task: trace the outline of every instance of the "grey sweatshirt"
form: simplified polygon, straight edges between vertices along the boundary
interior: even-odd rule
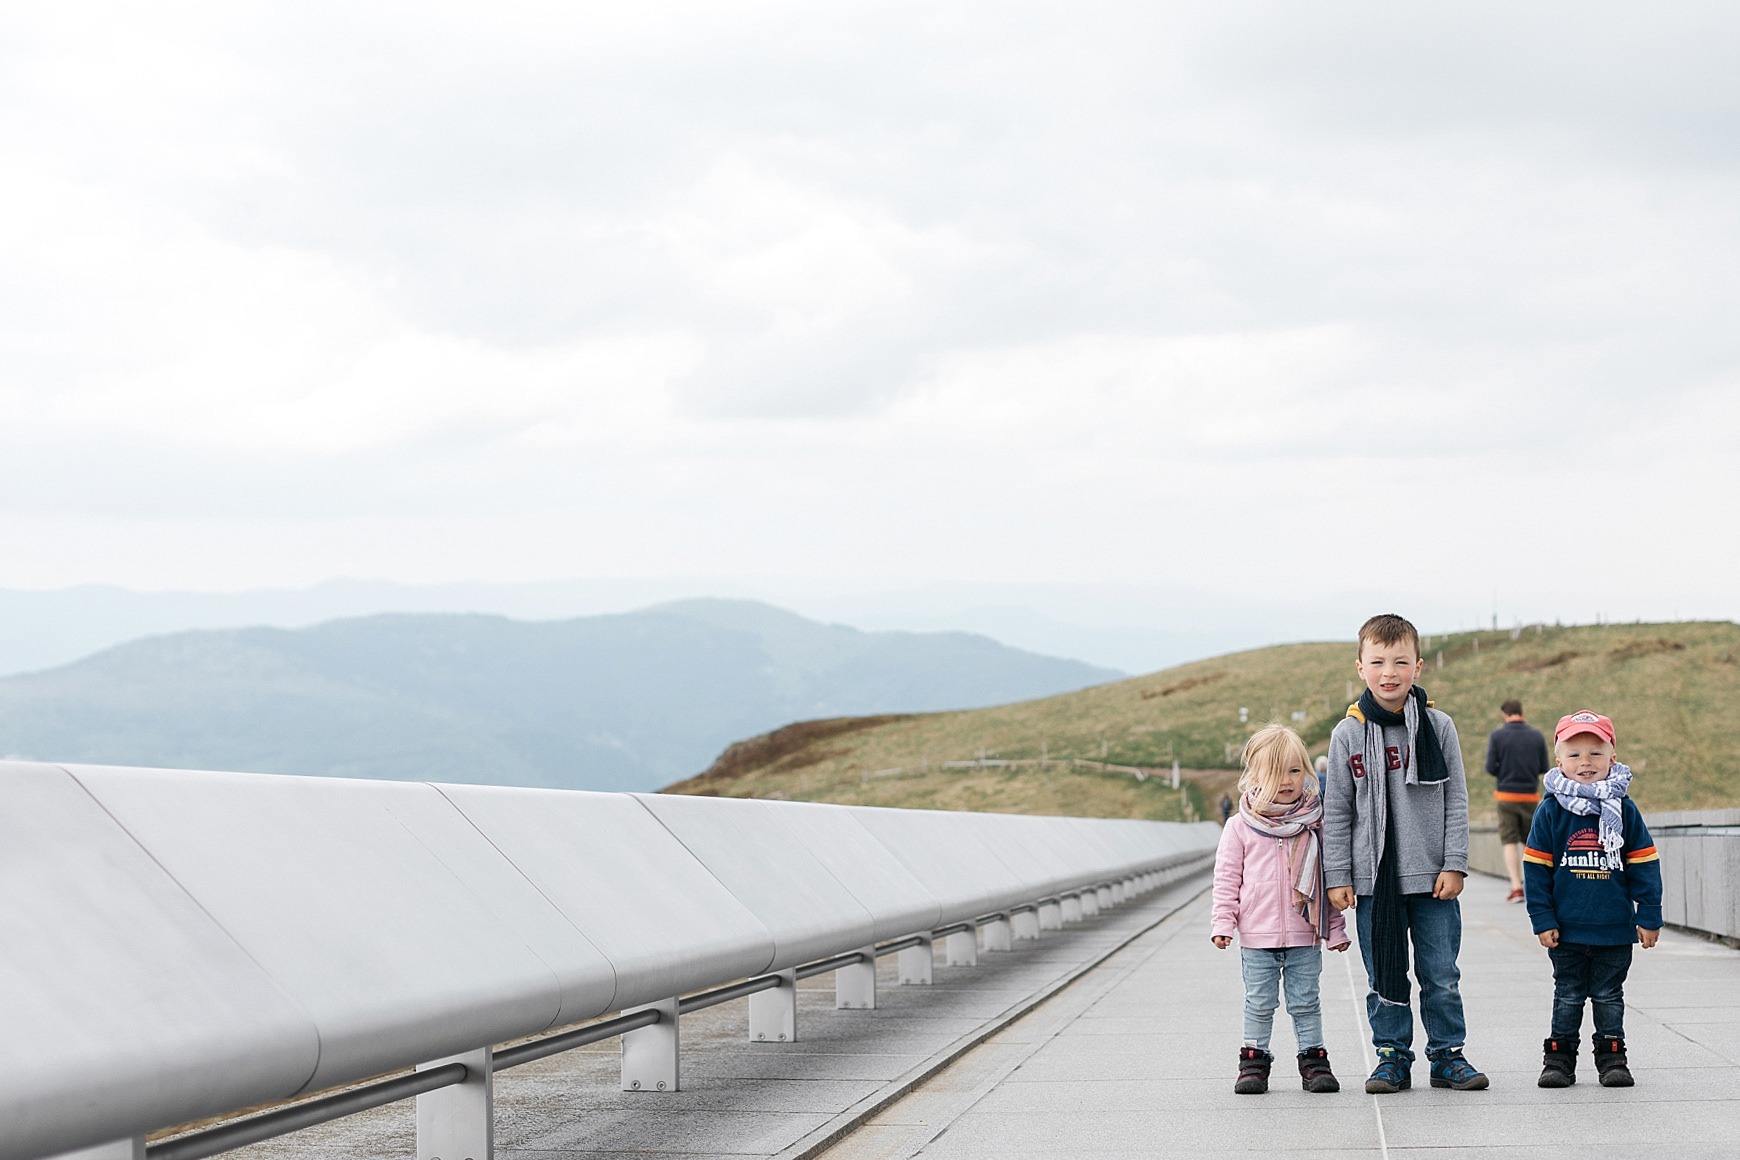
[[[1431,893],[1438,873],[1447,869],[1467,874],[1468,838],[1467,787],[1455,724],[1447,714],[1428,708],[1427,717],[1436,731],[1449,773],[1443,782],[1407,786],[1403,769],[1393,768],[1376,777],[1363,770],[1364,724],[1353,717],[1342,720],[1332,733],[1323,796],[1322,846],[1327,887],[1352,886],[1358,896],[1372,894],[1385,835],[1372,816],[1374,786],[1386,783],[1397,846],[1397,869],[1402,893]],[[1399,765],[1408,739],[1405,726],[1385,726],[1383,732],[1389,767]]]

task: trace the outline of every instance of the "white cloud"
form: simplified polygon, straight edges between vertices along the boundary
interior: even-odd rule
[[[998,576],[1011,566],[1064,580],[1123,575],[1262,588],[1243,546],[1257,528],[1296,558],[1313,558],[1350,513],[1415,504],[1466,547],[1406,580],[1447,600],[1512,582],[1550,592],[1550,575],[1511,580],[1568,501],[1599,499],[1630,552],[1604,575],[1610,613],[1673,582],[1715,593],[1740,556],[1727,516],[1740,270],[1726,44],[1740,18],[1715,4],[1648,16],[1613,7],[1304,10],[1106,3],[1061,10],[984,5],[507,5],[492,7],[53,5],[5,15],[0,64],[0,417],[1,527],[21,546],[0,584],[96,580],[187,585],[269,583],[348,573],[418,578],[686,571]],[[1556,449],[1568,415],[1592,428],[1600,477],[1570,481]],[[1325,568],[1299,582],[1330,588],[1346,579]]]

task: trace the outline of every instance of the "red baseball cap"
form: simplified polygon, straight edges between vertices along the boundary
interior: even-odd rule
[[[1559,718],[1554,735],[1555,742],[1580,733],[1591,733],[1603,738],[1611,745],[1616,743],[1615,729],[1610,718],[1589,710],[1582,710]]]

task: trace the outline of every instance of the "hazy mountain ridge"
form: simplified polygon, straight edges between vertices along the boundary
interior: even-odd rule
[[[625,614],[530,622],[479,614],[385,614],[294,629],[257,628],[191,631],[133,641],[59,668],[0,679],[0,753],[53,760],[615,789],[650,788],[703,768],[727,743],[802,717],[924,711],[1008,702],[1114,679],[1121,673],[1020,651],[971,634],[868,633],[809,621],[770,606],[738,601],[688,601]]]

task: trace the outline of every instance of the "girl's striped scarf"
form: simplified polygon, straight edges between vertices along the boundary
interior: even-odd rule
[[[1320,825],[1324,813],[1320,796],[1306,792],[1294,803],[1258,805],[1248,792],[1240,797],[1240,817],[1251,828],[1264,835],[1285,840],[1289,879],[1296,893],[1292,904],[1317,930],[1320,938],[1327,937],[1327,913],[1323,906],[1325,894],[1322,875]]]
[[[1603,847],[1609,854],[1620,854],[1624,847],[1622,803],[1627,794],[1632,775],[1631,768],[1615,760],[1606,779],[1592,784],[1585,784],[1572,780],[1556,768],[1548,771],[1543,780],[1543,786],[1569,812],[1583,816],[1599,815],[1599,837]]]

